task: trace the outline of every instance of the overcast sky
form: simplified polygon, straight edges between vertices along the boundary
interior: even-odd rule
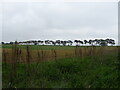
[[[3,9],[2,14],[3,15],[2,20],[2,26],[3,24],[2,31],[3,29],[2,36],[2,41],[8,42],[18,40],[18,41],[39,39],[41,40],[50,39],[54,40],[58,39],[65,40],[72,39],[70,40],[78,39],[82,40],[86,39],[105,38],[111,38],[116,40],[117,43],[118,35],[118,9],[117,2],[82,2],[76,3],[70,2],[72,3],[66,2],[67,3],[62,2],[58,3],[44,3],[40,2],[28,3],[24,2],[18,3],[13,2],[11,3],[4,3],[2,6]]]

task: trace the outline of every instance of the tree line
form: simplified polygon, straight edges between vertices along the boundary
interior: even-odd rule
[[[56,41],[50,40],[35,40],[21,41],[17,42],[19,41],[9,42],[10,43],[1,42],[2,45],[7,44],[11,44],[26,45],[52,45],[57,46],[55,45],[64,46],[72,46],[73,44],[77,46],[87,45],[94,46],[108,46],[109,45],[114,46],[115,44],[115,40],[111,39],[93,39],[95,40],[89,39],[91,40],[72,40],[74,41],[70,40],[54,40]]]

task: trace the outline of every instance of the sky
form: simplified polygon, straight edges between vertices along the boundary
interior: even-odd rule
[[[2,4],[2,21],[2,32],[2,41],[6,42],[13,41],[18,40],[16,41],[31,40],[44,40],[48,39],[53,40],[59,40],[57,39],[64,40],[73,40],[77,39],[81,40],[88,39],[86,40],[93,39],[97,39],[101,38],[104,39],[109,38],[114,39],[117,44],[118,38],[118,3],[116,2],[58,2],[60,3],[54,2],[13,2],[7,3]]]

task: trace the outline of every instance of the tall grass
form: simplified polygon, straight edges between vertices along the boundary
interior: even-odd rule
[[[118,77],[119,83],[118,84],[120,85],[120,46],[117,47],[118,53],[118,59],[117,63],[118,71]],[[118,87],[120,88],[120,86]]]
[[[5,64],[7,60],[5,59],[7,59],[6,56],[7,58],[6,52],[3,48],[2,55],[2,61],[3,59]]]
[[[37,65],[35,63],[31,63],[31,68],[32,66],[31,72],[32,70],[31,76],[28,76],[23,73],[26,72],[25,69],[22,68],[26,67],[22,64],[19,64],[19,71],[21,72],[20,75],[22,76],[18,77],[24,79],[19,81],[18,81],[20,79],[16,79],[17,83],[13,85],[17,87],[37,88],[114,88],[118,87],[117,83],[118,81],[116,77],[117,77],[116,71],[113,61],[117,58],[112,56],[107,55],[109,56],[104,57],[104,61],[103,65],[100,65],[99,62],[100,59],[97,59],[96,61],[89,57],[88,57],[81,59],[80,57],[78,58],[71,58],[59,59],[55,61],[51,61],[43,62],[39,63],[38,68],[33,68]],[[108,62],[107,60],[109,60],[109,64]],[[108,63],[108,65],[105,64]],[[26,83],[25,85],[23,84]]]
[[[52,49],[52,53],[55,61],[57,58],[57,54],[56,50]]]
[[[12,55],[10,61],[11,59],[10,63],[11,67],[10,68],[10,72],[9,77],[10,75],[9,81],[10,79],[9,83],[9,87],[12,87],[15,81],[17,69],[17,65],[18,57],[18,52],[17,54],[18,50],[17,45],[16,44],[12,46]]]
[[[28,45],[26,48],[26,58],[27,66],[26,71],[28,76],[30,76],[31,71],[30,64],[30,59],[31,55],[30,57],[30,50]]]
[[[70,84],[70,87],[85,87],[90,88],[92,84],[95,85],[92,82],[92,80],[93,79],[90,79],[91,81],[85,82],[83,83],[87,83],[89,82],[89,85],[83,85],[82,82],[79,82],[79,80],[82,80],[82,77],[87,76],[85,77],[89,80],[88,78],[87,77],[90,77],[87,74],[90,74],[91,78],[97,78],[96,79],[98,80],[98,78],[102,81],[99,77],[100,76],[95,74],[98,73],[99,69],[98,69],[94,72],[93,71],[92,69],[96,69],[95,67],[100,68],[98,67],[102,67],[100,69],[103,69],[102,66],[106,66],[104,67],[106,70],[108,64],[112,63],[113,64],[112,60],[111,58],[109,63],[108,62],[109,58],[105,56],[110,55],[104,53],[109,51],[104,47],[93,47],[95,46],[89,47],[76,47],[73,49],[73,54],[66,53],[66,56],[61,58],[66,58],[61,61],[63,62],[59,62],[59,51],[52,49],[50,50],[51,54],[51,58],[56,61],[48,62],[47,61],[48,65],[42,62],[43,61],[45,61],[49,54],[47,51],[43,50],[38,50],[34,53],[33,54],[33,50],[31,50],[30,46],[26,46],[26,48],[25,50],[18,48],[18,46],[17,45],[13,45],[12,51],[9,55],[11,58],[10,57],[10,62],[8,62],[8,57],[7,50],[6,52],[3,48],[3,63],[8,63],[10,68],[9,75],[9,82],[8,87],[14,87],[17,79],[20,77],[19,74],[24,76],[25,82],[26,83],[24,83],[26,87],[33,85],[34,85],[34,83],[33,81],[38,79],[38,82],[40,82],[41,87],[48,87],[50,86],[45,86],[44,83],[46,84],[55,81],[58,83],[57,79],[60,80],[62,79],[66,84]],[[120,62],[120,48],[118,46],[118,62]],[[21,74],[23,73],[18,73],[19,68],[21,71],[19,72],[23,72],[25,75]],[[120,70],[120,63],[118,65],[118,70]],[[88,68],[91,68],[89,72],[89,73],[86,71],[90,69]],[[33,60],[36,56],[37,59]],[[23,58],[24,55],[27,58]],[[101,77],[106,80],[108,79],[105,78]],[[44,79],[40,78],[43,77]],[[20,69],[21,67],[22,69],[22,70]],[[103,72],[101,70],[99,71]],[[24,78],[22,77],[21,77],[22,79]],[[111,57],[112,59],[112,56],[110,56]],[[67,57],[67,62],[66,60]],[[42,66],[45,65],[47,66]],[[84,68],[81,67],[83,66]],[[93,77],[92,77],[92,75],[93,74]],[[93,81],[96,82],[95,80]],[[27,84],[29,83],[30,85]],[[111,55],[113,55],[112,53]],[[74,58],[72,59],[70,58]],[[76,59],[77,57],[77,61]],[[20,64],[20,68],[19,66]],[[118,79],[120,79],[119,77]],[[80,83],[80,85],[78,84]],[[93,85],[92,87],[94,87]],[[114,52],[114,49],[113,50]],[[74,59],[75,58],[75,61]],[[24,59],[26,60],[23,60]],[[24,61],[26,62],[23,62]],[[34,61],[36,62],[33,62]],[[85,68],[87,69],[84,69]],[[53,70],[50,70],[51,69]],[[109,83],[109,80],[108,81]]]

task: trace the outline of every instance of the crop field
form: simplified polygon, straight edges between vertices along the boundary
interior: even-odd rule
[[[45,46],[39,45],[3,45],[1,49],[2,49],[2,61],[3,81],[2,79],[3,84],[3,88],[11,88],[9,87],[16,88],[118,88],[119,86],[119,53],[118,51],[119,47],[115,46],[57,46],[43,45]]]
[[[40,46],[28,45],[30,46],[23,45],[25,46],[21,45],[16,46],[8,45],[3,45],[2,48],[3,46],[3,51],[2,49],[3,54],[3,58],[6,63],[6,61],[8,62],[12,60],[9,60],[13,58],[11,58],[14,51],[16,50],[17,53],[15,54],[19,54],[15,56],[18,56],[18,61],[22,62],[25,61],[26,61],[26,57],[29,52],[30,55],[30,61],[37,61],[52,60],[62,58],[80,57],[87,56],[94,56],[102,54],[109,54],[114,52],[115,53],[117,52],[117,48],[113,46],[114,47],[101,47],[93,46],[95,47],[85,46],[76,47],[74,46]]]

